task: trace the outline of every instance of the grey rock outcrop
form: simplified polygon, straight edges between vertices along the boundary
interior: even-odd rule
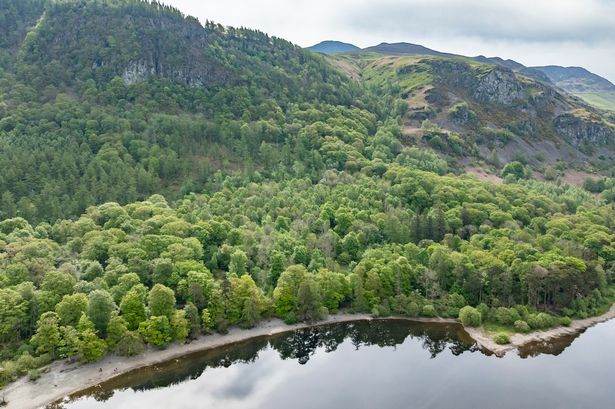
[[[570,113],[565,113],[554,118],[554,126],[557,133],[567,138],[571,144],[578,147],[585,144],[596,145],[605,145],[615,140],[615,130],[610,126],[603,122],[597,122],[590,119],[585,119]]]

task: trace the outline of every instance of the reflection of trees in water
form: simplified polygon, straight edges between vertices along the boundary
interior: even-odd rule
[[[580,331],[574,334],[565,335],[553,340],[547,341],[538,341],[529,343],[519,348],[519,356],[522,358],[535,357],[544,354],[557,356],[564,352],[573,342],[577,338],[585,331]]]
[[[304,365],[320,349],[327,353],[335,351],[343,342],[348,341],[358,349],[363,346],[395,347],[403,343],[407,338],[416,339],[433,359],[448,348],[455,356],[467,351],[478,351],[476,344],[465,342],[459,336],[460,327],[456,325],[415,323],[393,320],[374,321],[327,325],[303,329],[270,337],[262,337],[190,355],[162,364],[136,370],[74,395],[73,398],[90,396],[100,401],[105,401],[111,398],[116,390],[130,388],[139,391],[168,386],[188,380],[199,378],[207,368],[228,367],[235,364],[256,362],[260,352],[269,346],[278,353],[281,359],[293,359]]]
[[[474,344],[469,344],[459,339],[457,335],[458,327],[450,325],[419,324],[395,321],[372,321],[349,324],[341,324],[304,329],[296,331],[289,335],[274,339],[270,341],[272,348],[279,352],[281,359],[297,359],[300,364],[305,364],[318,348],[322,348],[327,352],[333,351],[347,339],[358,349],[362,346],[394,347],[403,343],[408,336],[421,342],[424,349],[428,351],[433,359],[448,348],[455,356],[467,351],[477,351],[478,347]]]

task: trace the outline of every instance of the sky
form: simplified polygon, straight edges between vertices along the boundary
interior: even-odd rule
[[[408,42],[422,45],[436,50],[471,56],[482,55],[513,59],[527,66],[546,65],[581,66],[606,78],[615,83],[615,0],[351,0],[162,0],[187,14],[196,17],[202,22],[209,20],[228,26],[254,28],[305,47],[326,40],[338,40],[364,47],[385,42]]]

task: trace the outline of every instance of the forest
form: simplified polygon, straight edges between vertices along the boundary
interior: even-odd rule
[[[314,322],[341,311],[387,316],[460,318],[465,325],[493,324],[521,332],[568,324],[570,320],[598,314],[615,299],[615,245],[611,180],[592,182],[586,188],[535,181],[523,163],[511,162],[502,167],[503,184],[493,184],[465,175],[433,151],[407,144],[402,132],[406,101],[386,87],[374,87],[351,80],[321,57],[260,32],[199,23],[166,6],[134,0],[27,2],[10,1],[0,21],[10,21],[13,36],[0,43],[0,285],[0,385],[24,374],[35,380],[44,366],[57,358],[93,362],[108,353],[129,356],[237,326],[248,328],[275,316],[287,322]],[[145,78],[133,82],[129,61],[137,53],[166,61]],[[178,27],[164,35],[162,29],[145,30],[145,20]],[[104,45],[93,40],[113,24],[127,32],[105,33]],[[56,38],[64,27],[81,27],[92,36],[67,30],[61,43]],[[181,33],[204,48],[199,51],[172,33]],[[44,8],[46,13],[33,31],[26,30]],[[134,26],[120,24],[127,14],[133,17]],[[198,66],[188,65],[193,55],[203,59]]]

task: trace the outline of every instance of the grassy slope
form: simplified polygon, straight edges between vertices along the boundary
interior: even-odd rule
[[[599,108],[604,109],[615,111],[615,92],[605,92],[601,93],[579,93],[575,94],[587,102]]]

